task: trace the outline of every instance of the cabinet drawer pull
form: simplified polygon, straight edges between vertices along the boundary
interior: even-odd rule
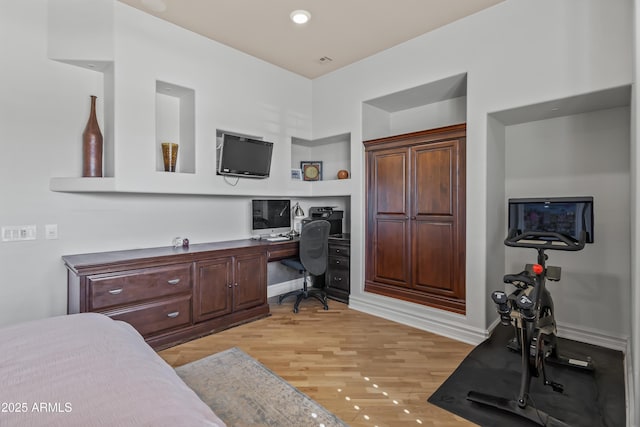
[[[123,288],[119,288],[117,289],[112,289],[108,291],[111,295],[117,295],[123,292]]]
[[[175,285],[179,283],[180,281],[180,279],[178,278],[174,279],[172,279],[167,281],[167,283],[171,285]]]
[[[340,253],[340,249],[336,249],[335,251],[336,253]]]
[[[335,261],[336,264],[340,264],[340,261],[338,260]]]
[[[342,280],[342,278],[340,277],[335,277],[334,280],[338,282]]]
[[[174,311],[176,312],[169,313],[168,312],[167,317],[174,318],[179,317],[177,316],[181,313],[178,311]]]

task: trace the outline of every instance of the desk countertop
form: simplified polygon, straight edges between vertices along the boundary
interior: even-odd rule
[[[350,234],[348,233],[341,233],[343,234],[330,235],[329,238],[331,240],[350,241]]]
[[[172,256],[188,261],[190,255],[206,252],[234,249],[264,248],[265,250],[278,248],[298,241],[299,239],[295,238],[291,240],[273,242],[265,240],[244,239],[228,241],[195,244],[191,244],[188,248],[180,247],[175,248],[171,246],[113,251],[72,255],[65,255],[62,257],[65,263],[71,270],[76,271],[80,269],[95,267],[94,266],[126,261],[139,261],[145,259]],[[349,234],[332,235],[329,239],[338,240],[349,240]]]

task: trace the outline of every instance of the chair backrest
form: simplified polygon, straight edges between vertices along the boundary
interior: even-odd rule
[[[308,272],[313,275],[320,275],[324,273],[326,269],[328,260],[328,238],[330,230],[330,222],[323,220],[316,220],[303,224],[299,242],[299,255],[301,263]]]

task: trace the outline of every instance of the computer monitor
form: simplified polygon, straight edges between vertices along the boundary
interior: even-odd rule
[[[527,231],[550,232],[555,232],[567,235],[579,241],[581,230],[586,231],[586,243],[593,243],[594,239],[593,204],[593,197],[556,197],[552,198],[520,198],[508,200],[508,229],[516,229],[519,233]]]
[[[255,199],[251,201],[252,207],[252,224],[251,222],[252,235],[275,235],[289,233],[291,230],[291,213],[290,211],[291,201],[287,199]]]

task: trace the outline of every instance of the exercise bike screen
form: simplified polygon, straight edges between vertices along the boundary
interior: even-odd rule
[[[593,243],[593,197],[572,197],[570,198],[543,198],[509,199],[509,230],[516,228],[520,232],[530,231],[539,232],[553,232],[568,235],[578,241],[583,228],[587,233],[586,243]]]

